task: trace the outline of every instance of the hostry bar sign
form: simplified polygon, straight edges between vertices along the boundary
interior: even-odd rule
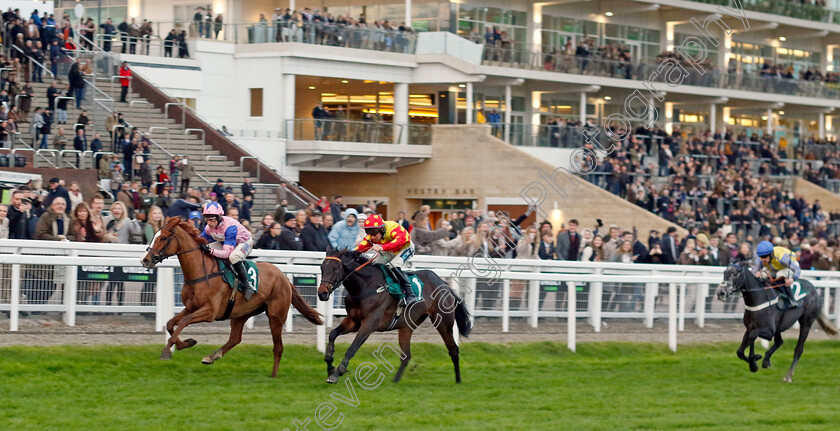
[[[450,187],[446,188],[410,188],[406,189],[406,194],[410,195],[445,196],[476,196],[477,194],[474,188],[461,188]]]

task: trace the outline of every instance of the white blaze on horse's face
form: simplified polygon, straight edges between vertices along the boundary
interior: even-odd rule
[[[141,264],[145,267],[150,269],[155,268],[156,264],[153,259],[150,252],[153,245],[155,245],[157,241],[161,234],[161,230],[158,230],[151,241],[148,246],[147,252],[141,260]],[[146,261],[148,263],[148,267],[147,265]]]

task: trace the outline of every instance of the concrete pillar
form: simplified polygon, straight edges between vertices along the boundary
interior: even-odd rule
[[[294,124],[296,105],[295,107],[296,76],[291,74],[283,74],[283,101],[282,110],[284,122],[283,126],[285,129],[287,140],[294,140]]]
[[[412,27],[412,0],[405,0],[405,25],[408,27]]]
[[[722,106],[722,119],[723,123],[722,127],[722,131],[725,132],[726,128],[728,127],[729,123],[731,108],[729,107],[724,106],[723,108]]]
[[[819,129],[818,133],[819,139],[825,139],[825,113],[820,112],[822,113],[819,113],[819,123],[818,125]]]
[[[822,74],[825,74],[833,69],[833,54],[835,45],[823,45],[821,48],[821,53],[820,70]]]
[[[466,85],[466,124],[473,124],[473,109],[474,105],[473,96],[473,84],[469,81]]]
[[[290,0],[289,7],[293,13],[297,8],[296,7],[296,0]]]
[[[773,131],[773,116],[772,108],[767,108],[766,116],[767,116],[766,128],[766,132],[768,135],[772,135]]]
[[[511,99],[512,101],[511,86],[506,84],[505,89],[505,96],[504,103],[505,108],[504,115],[504,142],[510,142],[510,138],[511,120],[512,114]]]
[[[409,83],[394,83],[394,111],[393,122],[395,130],[394,133],[394,141],[398,144],[407,144],[409,133],[408,129],[409,119]]]
[[[585,92],[581,92],[580,95],[579,118],[580,116],[579,120],[582,124],[586,124],[586,116],[587,114],[586,110],[587,100],[587,95]]]
[[[714,135],[716,131],[716,104],[712,103],[713,104],[710,104],[709,127],[710,131],[711,131],[712,135]]]
[[[673,102],[665,102],[665,127],[666,133],[671,134],[673,131],[673,106],[674,106]]]
[[[731,49],[732,37],[730,33],[723,32],[724,34],[724,41],[719,45],[718,50],[718,70],[722,73],[727,73],[728,63],[728,58],[731,53]]]
[[[666,22],[666,31],[661,33],[660,46],[664,46],[667,51],[673,51],[675,46],[674,43],[675,38],[674,35],[674,30],[675,26],[679,22]]]
[[[541,29],[542,27],[542,5],[531,3],[527,13],[526,32],[526,39],[527,49],[533,52],[538,52],[536,47],[542,45]]]

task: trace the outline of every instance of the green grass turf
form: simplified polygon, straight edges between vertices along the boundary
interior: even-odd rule
[[[338,385],[327,385],[324,361],[313,347],[287,346],[277,379],[270,379],[271,347],[241,345],[211,367],[199,363],[216,346],[199,345],[188,350],[175,352],[171,361],[158,360],[160,346],[38,347],[0,348],[0,430],[271,430],[296,429],[291,421],[313,419],[306,429],[320,430],[313,417],[320,403],[332,402],[344,418],[337,429],[480,430],[733,429],[840,430],[840,363],[840,343],[828,341],[808,343],[793,385],[781,383],[796,341],[790,340],[775,356],[774,367],[751,375],[746,364],[735,357],[733,344],[685,345],[675,355],[660,344],[599,343],[580,344],[576,355],[559,343],[496,344],[468,343],[461,347],[464,384],[454,385],[452,365],[442,345],[419,344],[412,346],[413,359],[401,383],[394,385],[389,380],[368,391],[352,380],[359,406],[353,407],[329,396],[334,392],[350,397],[344,376]],[[351,374],[361,362],[378,363],[371,352],[375,346],[365,346],[351,363]],[[346,345],[339,345],[338,353],[343,355]]]

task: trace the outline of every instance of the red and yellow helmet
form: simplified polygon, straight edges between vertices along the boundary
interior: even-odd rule
[[[370,214],[365,220],[363,225],[363,229],[367,231],[369,229],[379,229],[385,227],[385,223],[381,216],[377,214]]]

